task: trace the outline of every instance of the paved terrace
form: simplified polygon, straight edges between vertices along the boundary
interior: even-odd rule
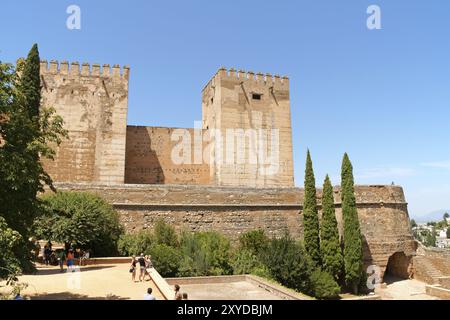
[[[54,267],[38,266],[38,272],[34,275],[26,275],[19,277],[21,282],[25,282],[29,284],[28,288],[23,291],[22,294],[34,300],[36,299],[45,300],[50,299],[54,300],[65,299],[87,299],[142,300],[149,286],[153,289],[153,295],[159,300],[164,300],[163,296],[153,281],[149,281],[133,283],[129,271],[129,263],[118,264],[91,265],[81,267],[80,272],[70,273],[66,272],[60,273],[59,267]]]

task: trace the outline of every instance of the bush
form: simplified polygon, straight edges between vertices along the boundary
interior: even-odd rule
[[[86,249],[90,249],[94,256],[109,256],[117,254],[117,242],[123,230],[119,222],[119,215],[108,203],[98,196],[90,193],[80,192],[60,192],[53,194],[42,197],[45,204],[45,213],[34,222],[34,231],[37,237],[48,240],[62,242]]]
[[[339,297],[340,290],[339,286],[334,279],[329,273],[322,271],[319,269],[312,273],[311,278],[311,292],[316,298],[321,299],[334,299]]]
[[[279,239],[272,239],[269,243],[266,251],[262,257],[262,261],[267,267],[272,278],[283,285],[301,292],[310,292],[310,276],[312,272],[312,262],[306,253],[304,247],[296,242],[287,235]]]
[[[22,245],[22,236],[16,231],[8,227],[5,219],[0,216],[0,280],[4,279],[8,279],[18,273],[21,269],[21,263],[19,259],[17,254],[17,250],[20,250]]]
[[[248,250],[243,249],[235,252],[232,259],[231,264],[233,268],[233,274],[251,274],[254,269],[262,266],[262,264],[256,256],[252,252]]]
[[[152,244],[156,243],[155,238],[151,232],[147,230],[142,230],[135,234],[125,234],[121,235],[118,241],[118,251],[121,256],[129,256],[138,255],[141,253],[145,253],[150,251]]]
[[[243,234],[239,237],[240,248],[249,251],[255,255],[258,256],[265,251],[269,242],[269,238],[265,234],[263,230],[259,229],[259,230],[250,231]]]
[[[230,244],[229,240],[219,233],[211,231],[212,232],[199,232],[192,234],[186,232],[182,234],[180,248],[183,255],[183,262],[181,266],[180,273],[181,276],[198,276],[221,275],[231,275],[233,270],[230,264],[230,260],[231,256],[230,251]]]
[[[173,277],[177,276],[180,268],[182,257],[179,251],[175,248],[169,246],[165,244],[154,244],[148,253],[151,255],[151,260],[155,269],[160,273],[162,277]]]
[[[176,233],[174,228],[170,225],[166,223],[162,220],[158,220],[155,225],[154,230],[155,239],[158,244],[164,244],[168,246],[177,247],[178,247],[179,243],[178,237]]]

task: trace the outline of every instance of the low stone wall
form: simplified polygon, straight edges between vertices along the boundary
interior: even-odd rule
[[[420,245],[417,251],[417,256],[413,257],[414,274],[414,278],[425,282],[431,284],[439,284],[442,278],[449,277],[450,275],[450,250],[446,249],[432,248],[428,248]]]
[[[450,290],[439,286],[427,285],[426,288],[426,294],[437,297],[441,299],[448,300],[450,300]]]
[[[276,237],[281,236],[287,231],[295,238],[303,238],[303,204],[304,190],[299,188],[256,188],[168,185],[137,185],[123,184],[113,185],[67,184],[57,183],[56,187],[60,190],[87,191],[95,193],[103,197],[120,212],[122,222],[128,232],[134,232],[144,229],[152,229],[157,220],[162,219],[179,230],[200,231],[216,230],[236,241],[242,233],[257,229],[263,229],[267,235]],[[383,274],[388,263],[389,257],[398,252],[403,252],[408,258],[415,254],[416,246],[410,230],[408,212],[402,188],[397,186],[355,186],[355,193],[364,245],[364,265],[376,265],[380,267]],[[341,235],[343,226],[340,193],[339,188],[334,188],[336,208],[336,216]],[[317,196],[320,210],[321,189],[318,189]]]

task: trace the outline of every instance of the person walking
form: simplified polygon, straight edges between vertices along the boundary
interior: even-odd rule
[[[56,254],[57,254],[58,263],[60,268],[60,272],[64,272],[64,263],[66,259],[66,255],[63,249],[59,249],[61,250],[58,250]]]
[[[50,257],[52,252],[51,253],[51,249],[47,243],[44,247],[44,261],[45,265],[49,265],[50,261]]]
[[[133,254],[130,267],[130,273],[132,273],[132,281],[135,282],[137,281],[135,281],[136,273],[136,267],[137,263],[136,258]]]
[[[151,281],[152,279],[150,274],[148,270],[149,268],[153,268],[153,267],[152,263],[150,259],[151,256],[146,255],[144,258],[145,262],[145,269],[144,276],[144,280],[145,282],[145,277],[147,274],[149,278],[148,281]]]
[[[73,273],[75,270],[73,268],[74,258],[74,254],[73,249],[69,249],[67,256],[67,265],[69,271],[70,269]]]
[[[139,281],[143,281],[145,274],[146,265],[144,255],[145,254],[141,253],[138,259],[139,264],[140,268],[140,270]]]

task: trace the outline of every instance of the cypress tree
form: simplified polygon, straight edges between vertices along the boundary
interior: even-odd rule
[[[39,115],[39,109],[41,97],[40,67],[40,61],[38,48],[37,44],[34,44],[28,54],[27,58],[21,67],[20,73],[19,90],[22,95],[22,99],[24,99],[24,105],[27,106],[29,117],[35,117]]]
[[[319,224],[316,195],[315,179],[309,149],[307,153],[304,188],[305,188],[303,212],[304,238],[305,249],[315,265],[320,267],[320,247]]]
[[[335,212],[335,207],[333,195],[333,188],[328,175],[327,175],[324,182],[322,201],[322,219],[320,233],[320,249],[322,257],[322,269],[334,277],[337,281],[342,273],[343,265],[343,258],[341,250],[339,234]]]
[[[341,179],[342,179],[341,184],[342,211],[344,224],[344,255],[345,277],[346,284],[352,289],[353,293],[358,294],[358,287],[363,278],[363,256],[362,239],[356,206],[356,203],[354,191],[354,182],[352,165],[347,154],[345,153],[342,164]]]

